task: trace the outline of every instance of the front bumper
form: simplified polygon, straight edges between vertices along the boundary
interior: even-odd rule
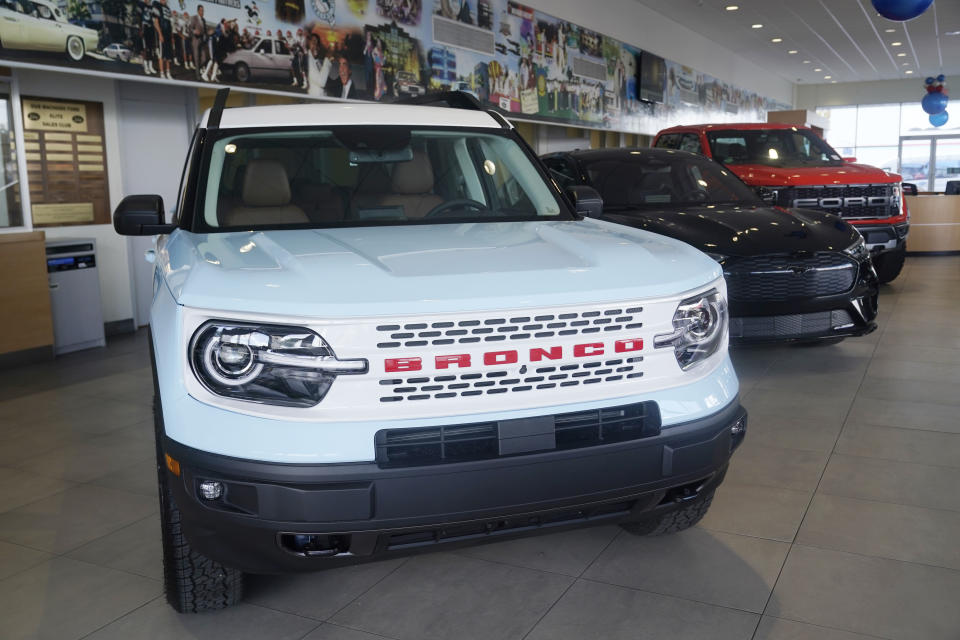
[[[853,337],[869,334],[877,328],[876,320],[878,309],[878,281],[871,261],[868,257],[859,263],[857,279],[854,285],[849,291],[836,295],[778,301],[761,301],[745,302],[730,300],[730,341],[735,344],[793,341],[805,341],[843,337]]]
[[[884,223],[880,224],[858,223],[850,221],[864,238],[868,251],[875,257],[887,252],[904,249],[909,230],[909,223],[905,222],[896,224]]]
[[[174,500],[181,511],[184,534],[199,552],[226,565],[257,574],[303,571],[364,561],[380,555],[409,553],[431,548],[617,520],[647,512],[676,508],[720,483],[733,450],[742,441],[744,430],[732,435],[734,425],[746,426],[746,413],[736,399],[715,414],[691,422],[663,427],[659,435],[625,442],[561,451],[550,451],[477,461],[402,468],[382,468],[373,463],[303,465],[255,462],[205,453],[163,437],[164,451],[180,463],[180,477],[167,472]],[[208,501],[200,497],[200,480],[217,480],[225,487],[223,500]],[[310,537],[308,550],[301,543]]]

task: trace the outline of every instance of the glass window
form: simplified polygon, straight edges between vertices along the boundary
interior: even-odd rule
[[[829,127],[825,132],[825,140],[836,149],[846,148],[851,149],[856,146],[857,118],[858,107],[837,107],[824,110],[829,119]]]
[[[275,43],[275,50],[276,54],[285,56],[290,54],[289,50],[285,42],[281,40],[277,40]]]
[[[857,128],[856,147],[870,146],[895,145],[899,143],[900,116],[900,104],[882,105],[859,106],[857,116]]]
[[[431,219],[470,222],[540,219],[544,217],[565,218],[568,213],[537,167],[512,137],[490,133],[417,129],[395,126],[373,127],[337,127],[330,130],[285,130],[266,133],[225,133],[213,144],[202,219],[207,227],[249,228],[291,225],[324,226],[390,225]]]
[[[557,156],[548,158],[543,161],[550,170],[551,175],[557,183],[560,188],[564,189],[572,185],[577,184],[578,180],[577,173],[572,162],[565,158]]]
[[[681,134],[674,133],[670,134],[664,134],[658,138],[655,147],[660,148],[675,149],[679,146]]]
[[[718,164],[708,160],[685,156],[665,158],[658,154],[647,156],[634,156],[629,159],[620,158],[596,160],[586,164],[585,169],[593,186],[601,193],[605,208],[628,207],[653,208],[667,206],[737,202],[757,202],[756,194],[728,171]]]
[[[941,193],[945,191],[949,181],[960,181],[960,138],[943,138],[936,141],[936,161],[933,190]]]
[[[857,147],[855,153],[858,163],[864,164],[880,168],[894,173],[898,172],[897,160],[898,146],[878,146],[876,147]]]
[[[272,48],[271,41],[267,40],[263,40],[257,45],[255,49],[255,53],[268,54],[272,54]]]
[[[792,129],[764,129],[735,131],[712,131],[707,134],[713,158],[727,165],[748,164],[783,167],[820,166],[838,166],[843,163],[841,157],[815,134],[807,130],[791,128]]]
[[[4,91],[0,91],[0,156],[2,163],[0,178],[0,228],[23,226],[23,217],[20,199],[20,188],[18,162],[18,155],[16,146],[10,96]]]
[[[695,153],[701,153],[702,151],[699,136],[698,134],[685,134],[680,141],[679,150]]]

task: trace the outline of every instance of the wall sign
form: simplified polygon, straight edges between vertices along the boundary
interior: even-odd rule
[[[46,20],[16,12],[16,2],[0,3],[0,20],[31,21],[35,38],[11,38],[2,33],[4,59],[73,70],[118,73],[171,80],[240,85],[320,98],[387,101],[451,89],[472,92],[484,105],[521,118],[647,134],[684,121],[765,120],[766,111],[790,107],[678,64],[650,56],[645,71],[640,48],[510,0],[264,0],[259,3],[245,0],[145,0],[101,3],[61,2]],[[86,114],[39,100],[24,118],[28,130],[83,132]]]
[[[106,158],[103,140],[103,108],[101,103],[35,98],[23,96],[22,103],[25,142],[24,148],[27,165],[33,227],[110,223],[110,216]]]

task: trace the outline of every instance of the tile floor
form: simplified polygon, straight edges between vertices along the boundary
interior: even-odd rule
[[[399,559],[303,576],[250,578],[246,602],[228,611],[190,616],[176,615],[163,600],[150,412],[150,378],[145,333],[113,340],[108,348],[64,357],[54,364],[0,371],[0,634],[5,638],[97,639],[182,638],[343,640],[661,638],[665,639],[848,640],[871,638],[938,640],[960,638],[960,384],[960,257],[909,259],[904,275],[882,293],[880,331],[827,348],[751,348],[734,352],[745,404],[751,412],[750,430],[706,519],[696,528],[671,537],[639,539],[609,526]]]

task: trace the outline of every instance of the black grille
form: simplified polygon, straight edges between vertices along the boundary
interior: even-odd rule
[[[406,429],[389,429],[378,431],[375,437],[376,461],[380,467],[405,467],[501,458],[501,443],[514,437],[510,432],[513,421],[491,422]],[[658,435],[661,423],[659,409],[654,401],[548,416],[546,420],[552,419],[552,447],[538,450],[567,450],[633,440]],[[512,444],[507,449],[514,452],[516,446]]]
[[[802,257],[770,255],[747,258],[733,259],[723,265],[728,288],[728,296],[731,301],[780,301],[840,294],[851,290],[855,283],[859,267],[856,262],[840,254],[832,253],[820,253]]]
[[[777,203],[781,206],[820,210],[839,215],[845,218],[858,219],[885,218],[900,215],[900,204],[898,199],[894,197],[894,184],[877,184],[875,185],[835,185],[800,187],[786,187],[778,189]],[[861,198],[874,200],[856,200]]]
[[[377,344],[377,348],[388,349],[404,347],[435,346],[458,344],[474,344],[482,342],[503,342],[567,336],[596,334],[639,329],[644,325],[639,319],[643,307],[615,307],[581,312],[547,313],[452,321],[440,321],[382,325],[375,327],[384,341]]]
[[[846,310],[830,311],[773,316],[755,317],[736,317],[730,318],[730,338],[784,338],[810,336],[826,334],[835,329],[852,325],[854,320]]]

